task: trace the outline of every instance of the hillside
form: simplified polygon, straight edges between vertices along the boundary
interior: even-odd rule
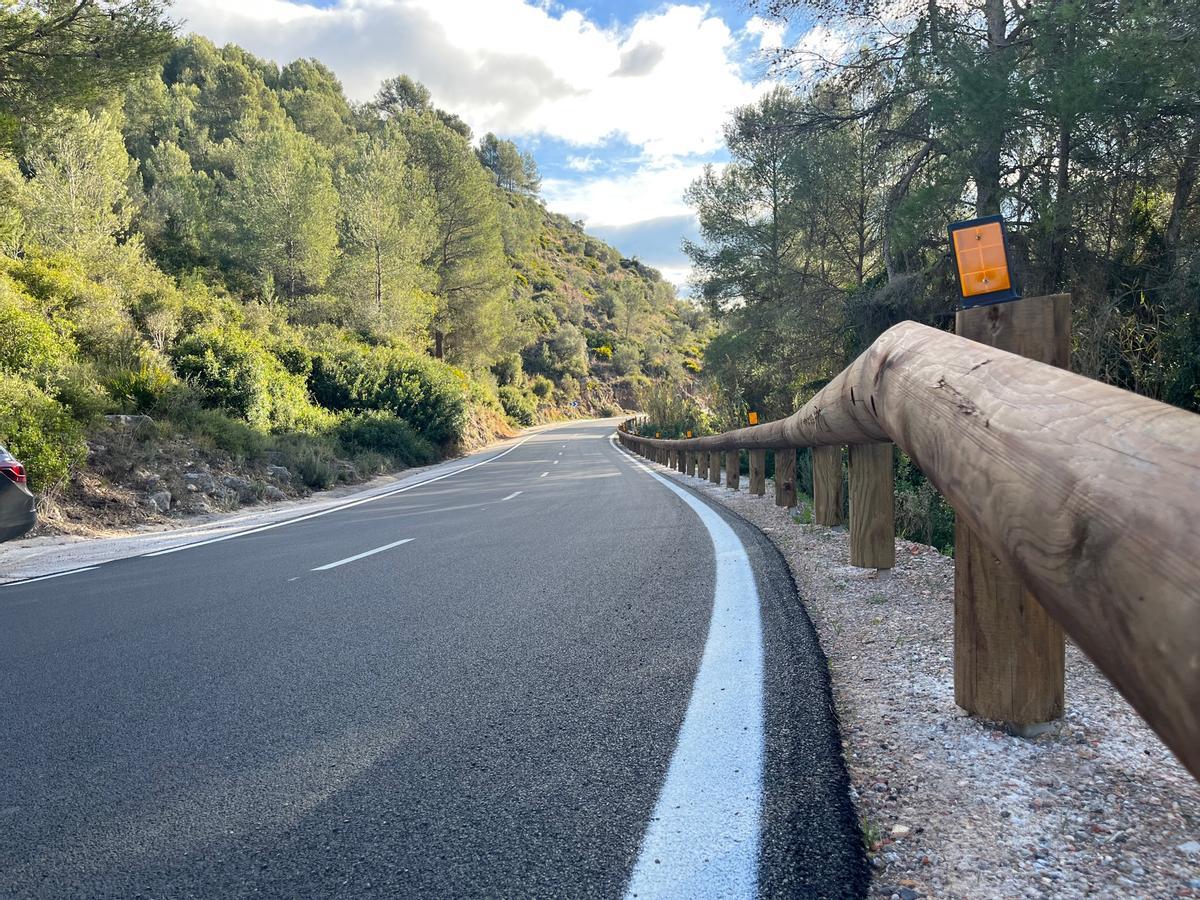
[[[708,320],[650,268],[629,259],[541,204],[536,161],[490,134],[477,141],[460,119],[434,106],[426,89],[403,76],[384,83],[372,104],[351,105],[331,71],[313,59],[278,65],[192,36],[177,42],[123,87],[27,122],[0,161],[6,213],[0,229],[0,441],[26,461],[49,528],[73,531],[282,498],[457,453],[525,425],[566,416],[609,415],[632,406],[651,384],[684,385],[699,371]]]

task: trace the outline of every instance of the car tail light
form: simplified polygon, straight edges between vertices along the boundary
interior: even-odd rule
[[[18,484],[26,484],[26,473],[24,467],[20,463],[12,462],[0,463],[0,473],[6,476],[12,481]]]

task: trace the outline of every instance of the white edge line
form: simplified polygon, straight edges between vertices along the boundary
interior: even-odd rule
[[[7,587],[21,585],[80,573],[94,570],[99,568],[99,566],[89,566],[87,567],[79,568],[25,579],[4,583],[0,587]]]
[[[627,461],[667,487],[696,513],[712,540],[716,563],[713,606],[702,657],[674,751],[625,893],[626,898],[755,897],[758,892],[758,856],[765,748],[764,656],[758,587],[744,545],[726,521],[707,503],[648,467],[612,441],[614,447]]]
[[[497,460],[518,448],[537,435],[532,435],[494,456],[468,466],[464,466],[438,476],[369,497],[356,499],[340,505],[283,521],[256,527],[230,534],[141,554],[140,557],[156,557],[225,541],[316,518],[356,506],[397,495],[419,487],[439,481]]]
[[[316,567],[310,570],[316,572],[329,570],[385,551],[411,542],[415,539],[409,538],[393,542],[340,560]]]

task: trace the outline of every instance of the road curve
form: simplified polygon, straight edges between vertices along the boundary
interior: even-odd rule
[[[824,659],[782,559],[757,530],[664,480],[610,442],[614,422],[569,425],[535,434],[508,453],[479,453],[448,477],[316,517],[172,552],[118,560],[52,579],[0,587],[0,896],[27,897],[381,897],[862,896],[867,874],[841,756]]]

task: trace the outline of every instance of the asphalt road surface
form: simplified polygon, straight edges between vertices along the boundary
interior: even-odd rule
[[[610,442],[614,422],[567,425],[452,464],[412,489],[229,539],[116,561],[62,576],[0,587],[0,897],[385,897],[862,896],[867,874],[832,712],[826,665],[782,559],[755,529],[663,479]]]

